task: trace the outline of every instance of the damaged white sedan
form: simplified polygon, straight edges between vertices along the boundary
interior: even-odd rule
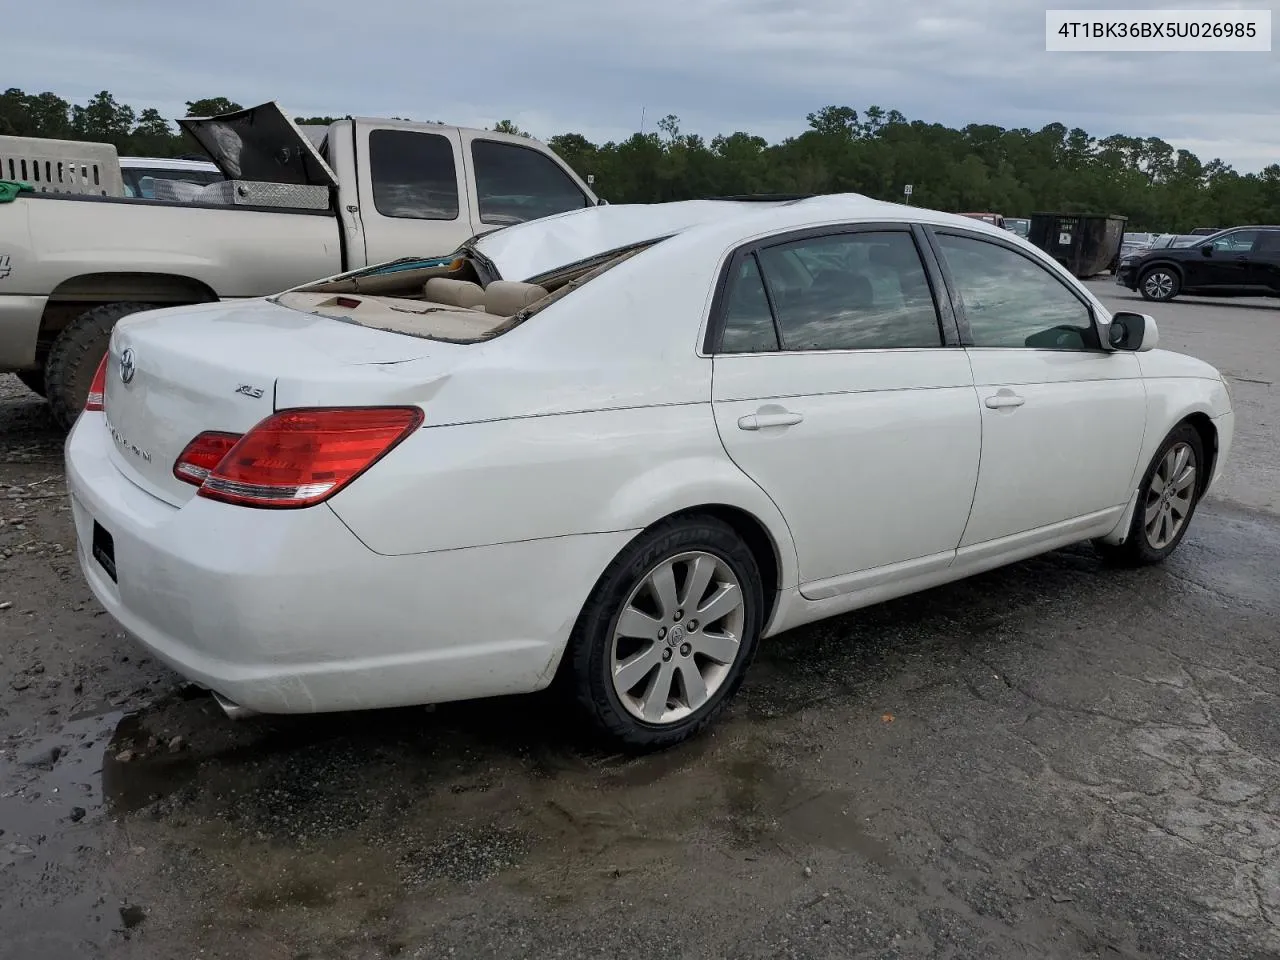
[[[399,706],[538,691],[559,677],[597,728],[632,748],[669,746],[705,727],[735,694],[761,637],[1084,540],[1114,560],[1149,564],[1173,551],[1229,454],[1233,417],[1225,381],[1204,362],[1155,348],[1157,332],[1150,316],[1113,314],[1049,257],[1007,232],[961,217],[846,195],[767,203],[711,202],[590,208],[500,230],[439,261],[406,260],[318,282],[268,299],[159,310],[122,319],[65,452],[82,568],[97,598],[120,624],[173,669],[213,692],[229,713],[299,713]]]

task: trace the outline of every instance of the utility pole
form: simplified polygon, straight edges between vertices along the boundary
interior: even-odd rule
[[[645,126],[645,106],[642,106],[642,109],[640,125],[640,134],[643,135]]]

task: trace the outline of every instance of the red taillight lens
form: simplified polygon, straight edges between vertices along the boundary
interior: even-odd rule
[[[85,411],[103,411],[107,365],[109,352],[102,357],[91,383],[84,408]]]
[[[173,473],[176,478],[199,487],[241,438],[240,434],[210,431],[200,434],[189,443],[175,462]]]
[[[421,425],[424,413],[416,407],[370,407],[366,408],[323,408],[284,410],[265,419],[242,437],[205,479],[198,493],[203,497],[246,506],[273,508],[308,507],[329,498],[364,472]]]

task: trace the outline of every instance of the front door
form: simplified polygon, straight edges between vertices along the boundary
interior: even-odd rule
[[[1064,522],[1102,523],[1107,515],[1120,516],[1133,488],[1145,426],[1145,388],[1136,354],[1102,350],[1090,305],[1057,274],[1025,252],[1006,242],[950,228],[935,228],[934,237],[957,302],[961,335],[967,346],[982,416],[982,454],[976,494],[960,547],[964,548],[1042,530],[1051,538]]]
[[[1259,231],[1249,229],[1232,231],[1215,238],[1210,244],[1202,244],[1199,257],[1191,258],[1185,265],[1186,277],[1184,287],[1200,288],[1206,287],[1240,291],[1247,290],[1252,282],[1252,251]]]
[[[802,592],[813,599],[835,596],[867,584],[863,573],[895,564],[898,573],[924,572],[950,564],[963,530],[976,483],[980,448],[980,418],[967,360],[953,333],[946,346],[938,308],[911,229],[894,224],[851,227],[817,236],[777,237],[735,253],[716,317],[721,334],[713,345],[713,410],[728,455],[773,498],[787,522],[797,550]]]

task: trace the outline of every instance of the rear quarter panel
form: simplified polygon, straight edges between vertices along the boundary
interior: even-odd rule
[[[15,266],[8,292],[49,295],[61,283],[78,276],[106,273],[152,273],[186,277],[202,282],[220,297],[261,296],[338,272],[343,268],[338,222],[329,215],[171,205],[153,201],[122,201],[42,197],[17,200],[28,218],[27,243],[14,243],[9,253]],[[6,246],[11,242],[7,233],[0,233]]]
[[[775,542],[785,585],[795,583],[794,552],[785,522],[770,499],[726,457],[717,434],[709,402],[523,418],[421,429],[330,502],[333,510],[369,548],[380,554],[398,555],[581,534],[638,531],[675,512],[699,505],[727,505],[746,511],[762,522]]]

